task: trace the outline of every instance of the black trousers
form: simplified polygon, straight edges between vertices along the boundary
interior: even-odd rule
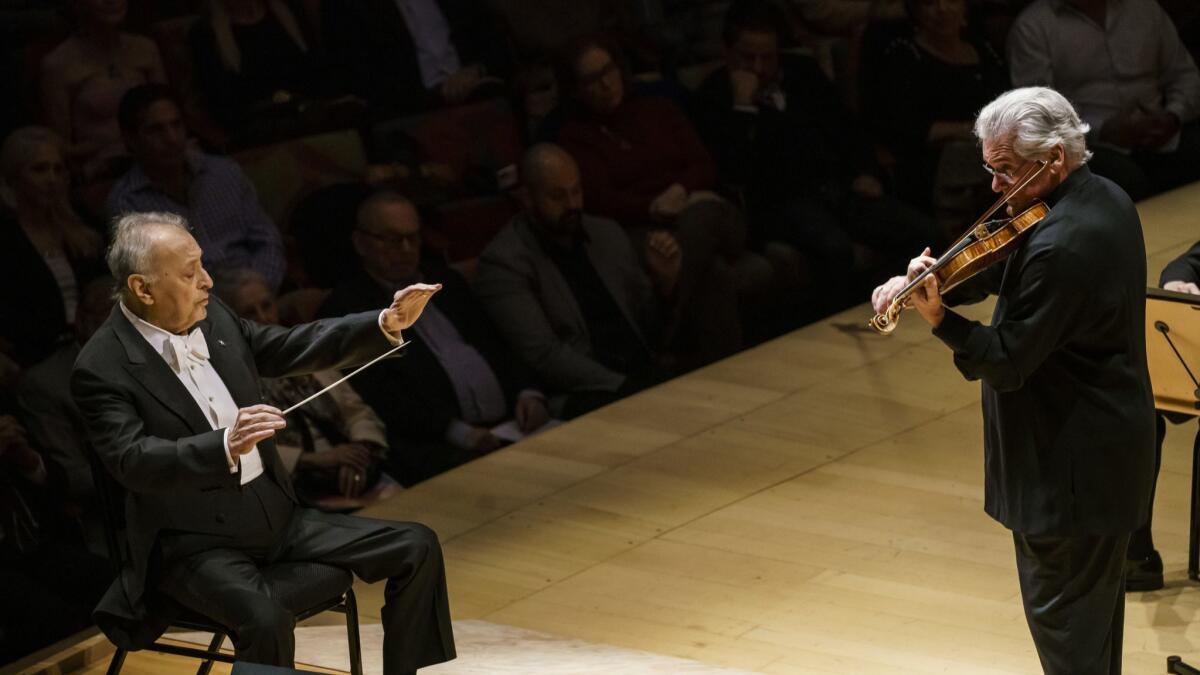
[[[1124,564],[1129,535],[1103,536],[1055,536],[1031,535],[1013,532],[1017,566],[1025,614],[1045,675],[1120,675],[1124,613]]]
[[[385,675],[404,673],[455,658],[442,553],[436,534],[424,525],[362,518],[295,507],[279,487],[264,475],[232,495],[224,517],[235,517],[246,524],[237,537],[224,538],[202,535],[179,535],[164,542],[164,570],[157,588],[184,606],[200,613],[229,628],[239,660],[290,667],[294,664],[294,615],[271,597],[259,568],[286,561],[315,561],[346,568],[368,583],[387,579],[381,617],[385,634],[383,659]]]

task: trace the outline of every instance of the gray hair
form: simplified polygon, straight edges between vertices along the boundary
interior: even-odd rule
[[[983,143],[1013,135],[1013,150],[1022,158],[1035,161],[1048,159],[1050,151],[1057,145],[1062,144],[1068,166],[1075,167],[1085,163],[1093,156],[1086,146],[1086,135],[1090,128],[1079,116],[1067,99],[1055,90],[1044,87],[1025,87],[1006,92],[983,108],[975,121],[974,134]]]
[[[190,229],[184,217],[168,212],[142,212],[123,214],[116,219],[112,227],[111,243],[106,254],[106,262],[113,277],[116,281],[118,292],[124,292],[129,275],[140,274],[153,278],[154,274],[150,267],[154,232],[162,228],[176,228],[190,234]]]

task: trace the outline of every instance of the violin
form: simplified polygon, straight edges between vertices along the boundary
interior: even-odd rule
[[[868,325],[882,335],[889,335],[895,330],[902,310],[911,306],[911,296],[921,287],[928,276],[934,275],[937,280],[940,292],[944,294],[997,262],[1006,258],[1017,248],[1027,232],[1048,215],[1050,209],[1044,202],[1036,201],[1012,218],[989,219],[1017,193],[1040,175],[1046,169],[1047,163],[1042,161],[1027,169],[999,198],[954,244],[923,272],[907,283],[893,299],[885,311],[871,318]]]

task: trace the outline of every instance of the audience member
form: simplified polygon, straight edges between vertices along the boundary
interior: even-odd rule
[[[294,489],[303,502],[319,508],[323,499],[330,496],[358,498],[372,489],[381,477],[380,465],[387,455],[385,425],[350,386],[339,386],[303,405],[287,417],[287,427],[275,434],[276,445],[285,466],[291,470]],[[275,295],[261,275],[251,270],[243,270],[216,279],[216,291],[241,318],[265,324],[281,325],[280,316]],[[333,369],[302,376],[263,379],[265,401],[281,410],[287,409],[341,378],[341,373]]]
[[[984,201],[991,202],[990,177],[980,166],[971,125],[978,110],[1009,88],[1009,74],[1002,58],[988,42],[969,30],[966,0],[904,0],[911,19],[875,33],[881,41],[877,58],[864,65],[863,102],[879,139],[896,159],[895,173],[900,193],[911,202],[953,220],[962,220],[966,212],[976,213],[976,197],[982,192]],[[969,223],[958,223],[958,230]]]
[[[816,275],[831,292],[831,311],[856,296],[854,241],[878,251],[882,256],[902,260],[930,245],[936,248],[944,239],[929,218],[885,193],[876,173],[871,147],[839,100],[835,89],[811,58],[783,54],[786,20],[781,10],[769,0],[740,0],[731,5],[725,21],[726,65],[710,74],[696,94],[696,107],[701,132],[716,156],[723,182],[743,193],[756,240],[782,240],[799,249],[816,265]]]
[[[221,123],[244,136],[252,136],[282,119],[299,114],[301,108],[307,109],[318,101],[331,99],[343,92],[322,55],[310,46],[297,19],[283,0],[207,0],[205,18],[194,25],[189,36],[199,81],[210,108]]]
[[[356,311],[387,298],[412,282],[443,284],[411,331],[416,335],[404,358],[384,361],[351,379],[353,386],[386,423],[390,442],[388,472],[408,486],[499,448],[502,442],[490,429],[514,416],[523,432],[535,431],[549,419],[544,396],[533,387],[533,378],[505,346],[485,312],[458,273],[421,254],[421,219],[411,202],[393,191],[375,192],[360,205],[353,242],[364,269],[336,288],[320,311],[325,317]]]
[[[1115,181],[1137,200],[1200,178],[1200,71],[1180,40],[1174,24],[1156,0],[1037,0],[1020,14],[1009,36],[1008,53],[1013,83],[1017,86],[1042,85],[1056,88],[1070,100],[1090,128],[1089,147],[1096,153],[1088,165],[1097,173]]]
[[[108,212],[115,217],[127,212],[171,212],[185,217],[204,252],[204,266],[215,273],[248,268],[260,271],[273,288],[278,288],[284,276],[286,264],[281,234],[259,204],[253,185],[233,160],[204,153],[190,146],[180,107],[170,90],[162,85],[145,85],[130,90],[121,102],[119,117],[125,140],[137,164],[113,186],[108,198]]]
[[[344,0],[322,3],[321,21],[326,49],[344,70],[355,93],[366,99],[373,108],[396,112],[414,112],[445,104],[458,104],[478,95],[499,93],[504,90],[503,82],[496,78],[507,70],[505,43],[484,3],[473,0]]]
[[[131,87],[150,82],[162,83],[166,80],[163,64],[157,47],[151,39],[121,31],[128,10],[126,0],[72,0],[75,33],[47,55],[42,63],[40,86],[46,123],[69,142],[68,158],[82,169],[85,178],[114,175],[113,159],[126,155],[115,115],[121,98]]]
[[[28,366],[43,359],[69,336],[69,326],[75,321],[81,283],[103,271],[102,237],[80,219],[70,203],[68,177],[61,140],[51,130],[40,127],[24,127],[9,135],[0,151],[0,266],[14,283],[3,284],[0,292],[0,352],[7,352],[20,366]]]
[[[83,419],[69,392],[70,373],[80,349],[107,318],[113,306],[114,282],[109,275],[94,278],[83,285],[74,325],[74,339],[58,348],[49,357],[25,371],[17,390],[19,417],[34,445],[39,448],[47,462],[61,469],[64,481],[59,497],[70,505],[71,515],[79,520],[87,548],[97,555],[108,556],[101,510],[98,504],[89,455],[91,449]]]
[[[706,275],[712,284],[691,296],[679,313],[686,318],[683,329],[664,340],[662,328],[680,300],[676,290],[682,266],[680,246],[671,234],[660,229],[648,233],[639,251],[616,222],[583,213],[584,190],[577,164],[561,147],[540,143],[529,150],[520,165],[522,212],[499,233],[481,254],[475,290],[512,348],[549,386],[554,395],[552,409],[557,416],[571,418],[705,362],[735,351],[738,319],[732,283],[716,274]]]
[[[54,465],[46,462],[29,440],[27,432],[13,415],[14,410],[6,393],[0,407],[0,597],[4,598],[6,610],[0,617],[0,663],[9,663],[91,625],[91,611],[113,577],[113,569],[105,560],[84,550],[72,519],[63,517],[61,501],[62,477]]]
[[[566,118],[557,134],[558,142],[578,165],[591,210],[624,226],[639,248],[646,233],[654,229],[670,229],[684,252],[678,292],[685,302],[712,269],[717,258],[735,267],[739,291],[761,292],[762,279],[741,276],[741,272],[753,266],[745,264],[746,227],[740,210],[712,191],[716,185],[716,166],[690,121],[672,101],[659,96],[627,96],[627,75],[617,47],[604,37],[596,36],[574,42],[560,61],[558,74]]]

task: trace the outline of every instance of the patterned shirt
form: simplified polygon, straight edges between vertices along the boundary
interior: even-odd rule
[[[259,204],[253,185],[233,160],[189,150],[186,160],[189,182],[187,204],[181,204],[152,183],[141,167],[136,165],[113,186],[107,201],[107,209],[113,218],[127,212],[167,211],[186,218],[203,253],[203,264],[209,272],[255,269],[277,290],[284,276],[286,265],[281,234]]]

